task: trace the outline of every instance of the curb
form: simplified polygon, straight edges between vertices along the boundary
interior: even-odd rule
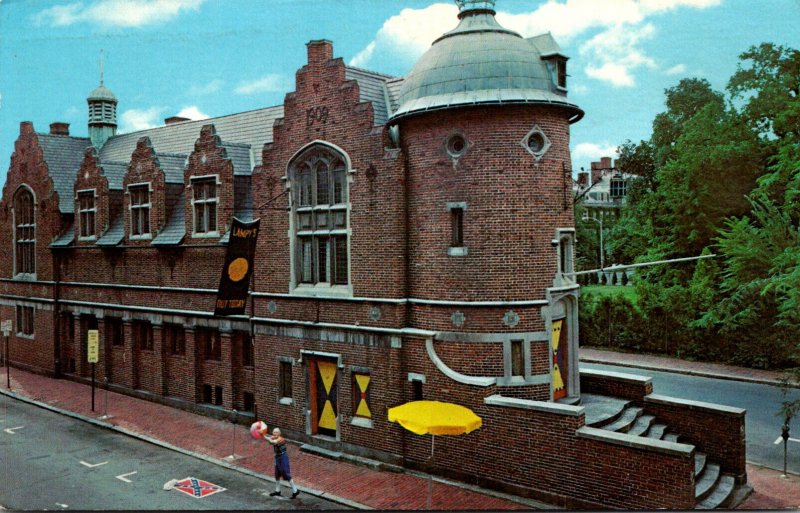
[[[35,399],[6,390],[0,389],[0,394],[63,415],[107,429],[174,451],[235,471],[266,481],[274,483],[274,478],[256,472],[244,467],[236,466],[219,459],[210,456],[185,449],[143,434],[139,433],[90,417],[67,410],[62,409]],[[373,510],[374,508],[322,491],[297,485],[297,489],[307,494],[335,502],[354,509]]]
[[[659,372],[664,372],[710,378],[733,381],[748,382],[748,383],[769,385],[779,387],[783,385],[780,381],[761,378],[756,378],[745,376],[737,376],[729,374],[723,374],[707,371],[703,371],[670,367],[660,367],[644,364],[603,360],[589,357],[579,357],[579,361],[582,363],[623,367],[634,368]],[[791,388],[800,388],[800,383],[791,382],[787,385]]]

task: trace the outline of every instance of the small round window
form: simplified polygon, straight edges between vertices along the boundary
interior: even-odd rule
[[[539,154],[543,152],[545,145],[545,140],[542,134],[537,132],[533,132],[528,138],[527,142],[529,150],[535,154]]]
[[[468,145],[466,139],[462,135],[458,134],[454,134],[447,139],[446,145],[446,149],[449,154],[454,157],[459,157],[463,155],[466,151]]]

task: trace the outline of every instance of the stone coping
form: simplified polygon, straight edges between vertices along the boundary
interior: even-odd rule
[[[716,413],[728,414],[738,416],[743,416],[747,413],[745,409],[718,404],[684,399],[655,394],[646,395],[643,401],[657,404],[672,405],[683,407],[696,410],[701,410]]]
[[[580,369],[580,375],[610,378],[631,383],[644,384],[652,382],[652,378],[645,376],[633,374],[610,371],[591,369]]]
[[[575,432],[579,437],[591,439],[597,441],[639,449],[678,456],[692,457],[695,450],[695,446],[686,444],[671,442],[623,433],[616,432],[598,428],[586,427],[581,427]]]
[[[505,397],[501,395],[493,395],[488,397],[484,398],[484,403],[488,405],[506,407],[510,407],[569,416],[579,416],[584,414],[585,410],[584,406],[579,406],[541,401],[536,401],[509,397]]]

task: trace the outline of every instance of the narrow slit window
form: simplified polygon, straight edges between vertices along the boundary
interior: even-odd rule
[[[459,207],[451,209],[451,222],[452,236],[451,247],[463,247],[464,245],[463,231],[464,209]]]

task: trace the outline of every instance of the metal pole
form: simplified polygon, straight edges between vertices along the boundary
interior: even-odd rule
[[[8,335],[5,335],[5,353],[7,380],[7,387],[10,391],[10,376],[9,343],[9,339]]]
[[[108,404],[108,385],[109,381],[108,376],[105,376],[104,379],[105,390],[104,397],[104,417],[108,418],[108,412],[107,408]]]
[[[431,510],[432,506],[432,501],[433,483],[432,474],[434,466],[434,453],[435,435],[432,435],[431,448],[431,464],[428,470],[429,477],[428,490],[427,506],[426,507],[427,510]]]
[[[234,408],[233,412],[232,423],[233,430],[232,437],[232,449],[231,453],[232,457],[235,457],[235,449],[236,427],[236,417],[238,412]]]
[[[92,362],[92,373],[91,388],[92,394],[91,407],[91,411],[94,412],[95,410],[95,376],[96,364]]]
[[[787,477],[787,470],[788,448],[788,439],[784,439],[784,458],[783,473],[782,477],[785,478]]]

